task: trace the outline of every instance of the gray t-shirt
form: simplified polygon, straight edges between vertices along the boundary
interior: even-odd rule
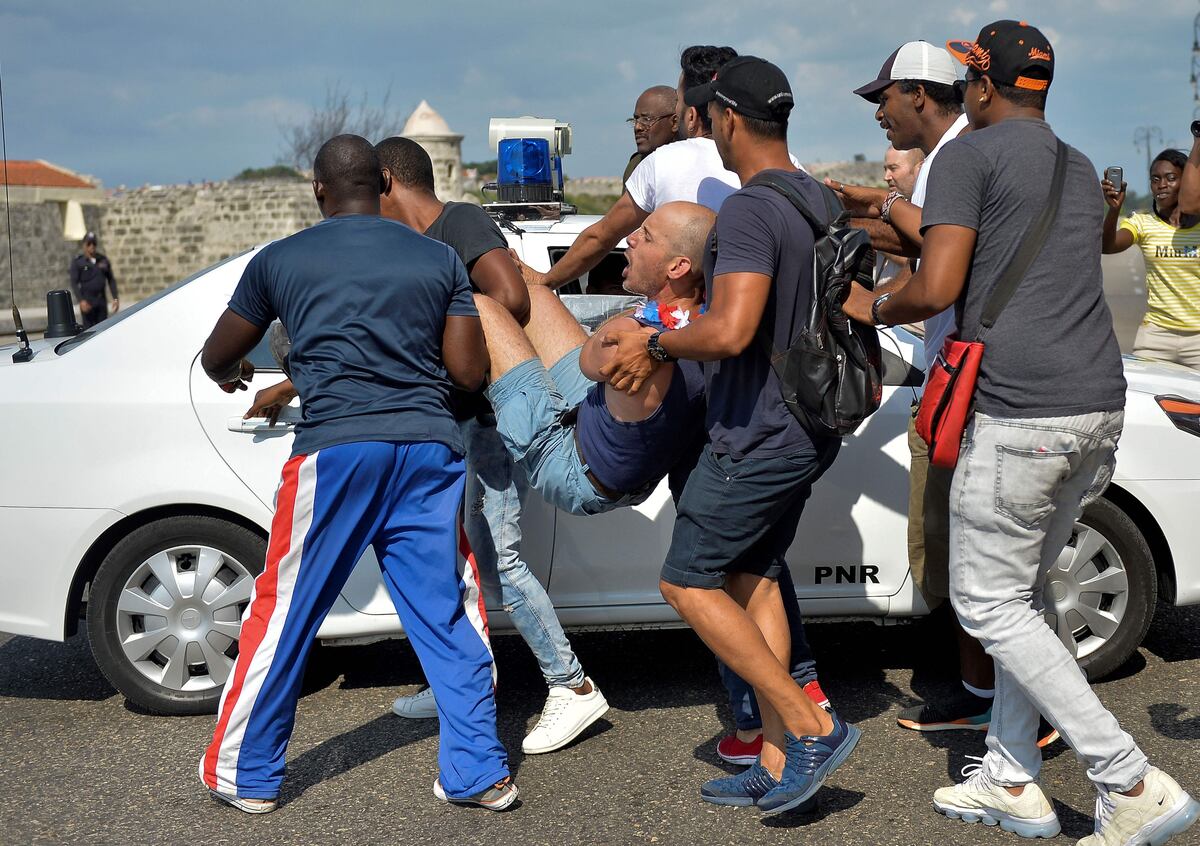
[[[1007,418],[1068,416],[1124,408],[1126,384],[1111,315],[1102,294],[1101,235],[1105,206],[1093,165],[1084,154],[1069,146],[1068,170],[1058,213],[1038,257],[991,330],[987,331],[976,397],[977,409],[988,415]],[[941,223],[967,227],[977,231],[976,245],[964,293],[956,307],[959,338],[977,340],[983,308],[1021,240],[1042,209],[1053,174],[1057,141],[1051,127],[1042,120],[1009,119],[948,142],[931,168],[927,198],[922,210],[922,232]]]
[[[812,290],[813,230],[786,198],[767,186],[753,184],[734,193],[722,203],[703,262],[710,303],[715,276],[744,272],[768,275],[773,282],[762,320],[772,335],[776,349],[787,350],[807,316]],[[769,458],[813,448],[815,437],[806,431],[784,404],[781,387],[757,336],[740,355],[706,364],[709,433],[713,451],[739,458]],[[814,209],[824,208],[819,185],[803,171],[786,173]]]

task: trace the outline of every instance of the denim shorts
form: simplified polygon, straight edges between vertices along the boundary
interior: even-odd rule
[[[831,466],[840,446],[840,439],[830,439],[798,449],[793,453],[775,457],[737,459],[713,452],[710,445],[705,447],[685,486],[677,507],[677,514],[671,545],[660,576],[663,581],[682,587],[721,588],[729,572],[744,572],[776,580],[795,536],[802,511],[816,481]]]
[[[576,446],[574,425],[563,425],[563,415],[583,402],[594,383],[581,373],[579,363],[581,347],[566,354],[548,371],[538,358],[533,358],[518,364],[489,386],[485,394],[495,410],[498,432],[513,459],[527,474],[530,485],[552,504],[572,514],[594,515],[633,503],[633,495],[614,500],[600,495],[587,477],[587,466],[582,463]]]

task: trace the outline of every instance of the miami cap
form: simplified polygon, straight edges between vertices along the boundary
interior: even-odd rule
[[[1046,91],[1053,79],[1054,63],[1053,52],[1049,41],[1041,31],[1025,23],[1011,20],[1000,20],[983,27],[974,41],[947,41],[947,49],[968,68],[989,77],[995,82],[1031,91]]]
[[[794,104],[793,94],[785,74],[776,66],[763,59],[751,56],[742,56],[730,60],[717,71],[712,81],[689,89],[685,93],[684,100],[688,106],[699,107],[715,100],[743,115],[760,120],[785,120]]]
[[[852,92],[872,103],[878,103],[880,93],[899,80],[911,80],[938,83],[951,86],[956,82],[957,76],[954,63],[947,51],[924,41],[912,41],[904,44],[891,54],[882,66],[876,79],[858,88]]]

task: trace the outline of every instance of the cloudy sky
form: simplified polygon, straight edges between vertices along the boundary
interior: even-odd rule
[[[885,57],[904,40],[972,37],[982,24],[999,17],[1025,18],[1044,29],[1056,48],[1057,72],[1047,115],[1062,137],[1085,151],[1097,166],[1122,164],[1133,186],[1144,189],[1145,158],[1132,144],[1137,127],[1160,126],[1164,144],[1184,145],[1193,113],[1190,70],[1196,0],[1057,0],[1053,3],[842,0],[836,3],[765,0],[670,2],[455,2],[212,2],[184,4],[121,0],[85,6],[61,0],[7,0],[0,11],[0,52],[10,158],[44,158],[98,177],[109,187],[226,178],[246,167],[272,164],[282,149],[281,128],[303,120],[332,84],[378,102],[388,90],[400,120],[424,97],[464,136],[465,159],[491,158],[486,139],[488,117],[529,114],[569,121],[575,129],[575,151],[565,164],[569,176],[619,174],[633,146],[626,119],[638,92],[650,85],[677,81],[679,48],[695,43],[723,43],[777,62],[790,77],[797,98],[790,138],[794,153],[804,161],[848,159],[857,152],[878,160],[885,142],[868,106],[849,91],[874,76]]]

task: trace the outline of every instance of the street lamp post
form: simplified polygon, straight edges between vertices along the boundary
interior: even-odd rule
[[[1163,143],[1163,135],[1161,129],[1156,126],[1143,126],[1137,128],[1134,133],[1133,142],[1136,148],[1144,147],[1146,158],[1146,168],[1145,173],[1149,174],[1153,147],[1154,149],[1156,138],[1158,146]]]

